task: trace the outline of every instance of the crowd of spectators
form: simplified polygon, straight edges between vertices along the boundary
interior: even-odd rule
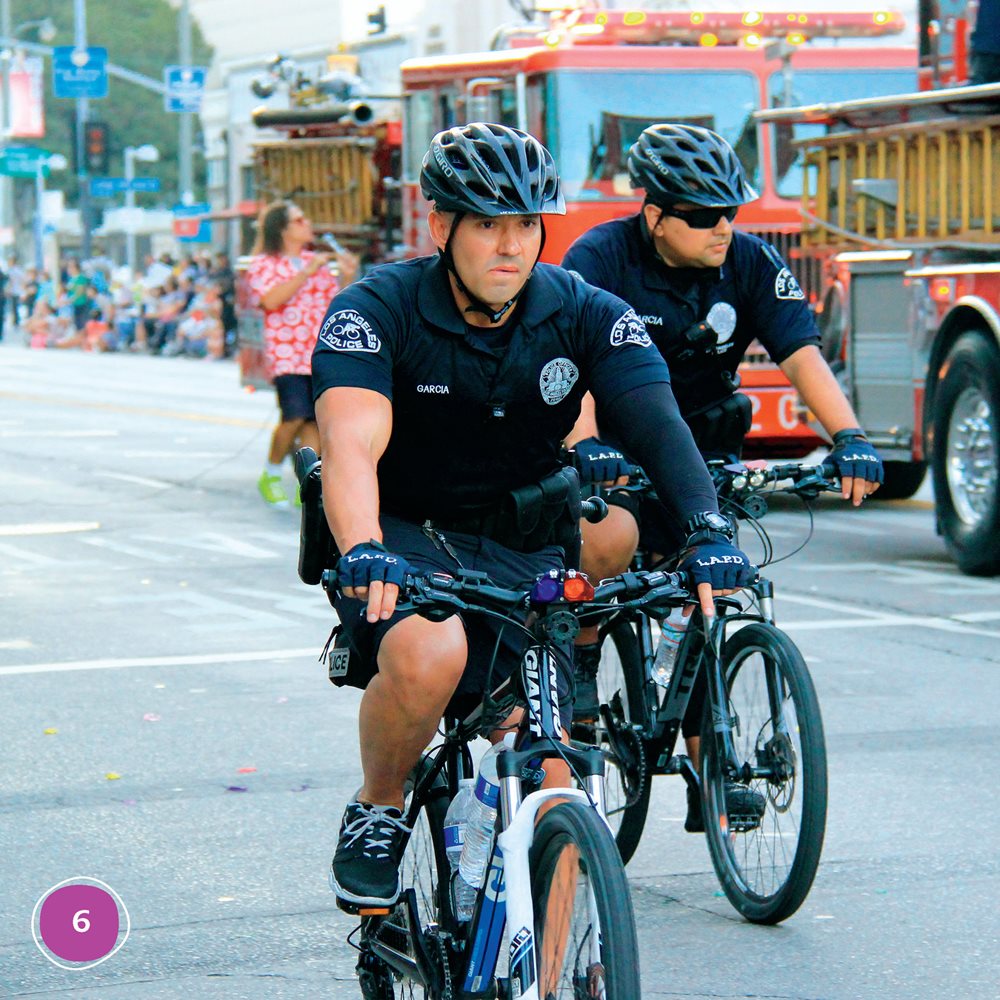
[[[0,270],[0,337],[18,330],[32,348],[75,349],[105,351],[141,351],[168,356],[180,355],[221,360],[232,353],[236,335],[235,276],[227,255],[202,253],[174,259],[165,254],[159,258],[147,257],[141,270],[135,275],[100,258],[82,263],[71,257],[61,263],[58,275],[22,266],[13,255]]]

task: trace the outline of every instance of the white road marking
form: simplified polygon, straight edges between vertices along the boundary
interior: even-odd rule
[[[159,480],[124,474],[107,472],[97,472],[94,477],[109,478],[140,485],[158,488],[170,488],[175,484]]]
[[[962,574],[956,569],[950,570],[946,567],[939,567],[935,570],[924,569],[914,564],[904,563],[858,562],[847,563],[829,563],[801,562],[788,564],[788,569],[805,571],[811,574],[846,573],[856,573],[868,575],[876,575],[888,580],[894,580],[909,587],[920,586],[929,589],[945,588],[949,594],[967,593],[1000,596],[1000,583],[987,578],[970,577]]]
[[[32,648],[33,644],[29,640],[23,639],[17,639],[13,640],[0,640],[0,649],[22,650]]]
[[[207,458],[220,459],[229,457],[228,453],[213,451],[182,451],[126,451],[122,452],[123,457],[146,459],[203,459]]]
[[[0,667],[0,676],[21,675],[105,669],[120,669],[136,667],[159,667],[256,662],[278,659],[297,659],[309,657],[313,659],[317,658],[317,647],[240,653],[224,653],[117,659],[103,659],[79,661],[20,665]]]
[[[828,600],[783,592],[778,599],[783,602],[827,609],[837,612],[835,616],[828,619],[797,621],[778,621],[780,629],[791,632],[849,628],[892,626],[921,627],[965,635],[979,635],[1000,639],[1000,631],[975,628],[961,620],[917,614],[879,612],[855,606],[848,605],[841,601]]]
[[[64,431],[50,430],[33,430],[29,431],[31,439],[46,438],[81,438],[118,437],[120,433],[116,430],[95,429],[91,430],[68,430]],[[25,436],[26,431],[12,431],[0,430],[0,438],[20,438]]]
[[[105,537],[87,537],[80,539],[83,543],[93,546],[127,555],[131,555],[143,560],[158,563],[172,563],[177,561],[175,557],[169,554],[157,553],[148,547],[143,548],[135,547],[121,542],[117,542]]]
[[[18,546],[0,543],[0,555],[5,557],[4,574],[16,574],[19,570],[12,568],[20,562],[33,566],[51,566],[64,561],[53,557],[46,556]]]
[[[96,530],[100,528],[100,522],[69,522],[57,523],[36,523],[5,525],[0,523],[0,536],[23,536],[73,533]]]
[[[965,622],[976,622],[996,620],[1000,619],[1000,611],[982,611],[980,612],[959,613],[952,616],[954,619]]]

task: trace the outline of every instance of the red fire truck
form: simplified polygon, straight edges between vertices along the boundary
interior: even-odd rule
[[[765,112],[758,119],[780,127],[810,128],[814,134],[801,142],[804,169],[802,250],[827,276],[820,310],[823,350],[853,402],[864,427],[888,460],[883,496],[906,497],[916,491],[931,466],[938,530],[963,572],[986,575],[1000,574],[1000,149],[1000,82]],[[944,72],[928,66],[924,79],[964,79],[965,4],[952,2],[949,17],[923,26],[925,62],[946,53],[950,63]]]
[[[896,92],[917,87],[916,50],[876,42],[903,30],[902,18],[890,10],[859,14],[800,12],[731,13],[599,10],[557,12],[546,26],[509,29],[498,36],[490,52],[412,60],[404,63],[403,237],[409,253],[432,252],[424,221],[428,207],[417,187],[420,162],[432,137],[439,129],[470,120],[497,121],[527,130],[544,141],[558,163],[568,203],[567,216],[548,220],[544,259],[558,263],[573,239],[598,223],[637,211],[641,202],[628,183],[625,159],[628,148],[646,126],[661,121],[680,121],[714,128],[732,143],[762,196],[740,210],[739,227],[769,239],[787,259],[812,301],[818,301],[819,271],[799,254],[801,157],[791,142],[792,127],[759,123],[752,117],[757,110]],[[751,351],[741,369],[743,387],[753,402],[755,417],[750,443],[758,454],[804,455],[821,442],[801,417],[795,392],[762,352]]]

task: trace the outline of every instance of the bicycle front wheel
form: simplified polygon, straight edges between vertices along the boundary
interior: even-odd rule
[[[706,835],[713,864],[727,898],[751,922],[774,924],[795,913],[808,894],[816,873],[824,839],[827,803],[827,775],[825,742],[819,706],[812,681],[800,651],[786,634],[768,623],[753,623],[736,632],[724,645],[723,660],[736,761],[741,773],[725,775],[709,706],[703,727],[701,773]]]
[[[651,776],[648,771],[643,740],[634,727],[646,728],[650,714],[645,699],[645,672],[637,636],[631,623],[619,617],[603,637],[598,678],[599,702],[609,710],[610,726],[602,718],[597,727],[597,741],[605,760],[606,813],[624,865],[630,861],[640,842],[649,806]]]
[[[634,1000],[641,995],[638,945],[628,883],[620,857],[606,825],[597,812],[578,800],[553,805],[537,824],[529,857],[534,908],[539,995],[544,1000],[599,998],[606,1000]]]

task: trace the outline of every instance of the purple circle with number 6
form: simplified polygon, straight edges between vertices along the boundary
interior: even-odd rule
[[[116,900],[110,893],[93,884],[77,883],[58,888],[45,898],[39,916],[39,936],[51,952],[64,960],[76,962],[94,961],[108,955],[115,947],[119,932],[119,912]]]

